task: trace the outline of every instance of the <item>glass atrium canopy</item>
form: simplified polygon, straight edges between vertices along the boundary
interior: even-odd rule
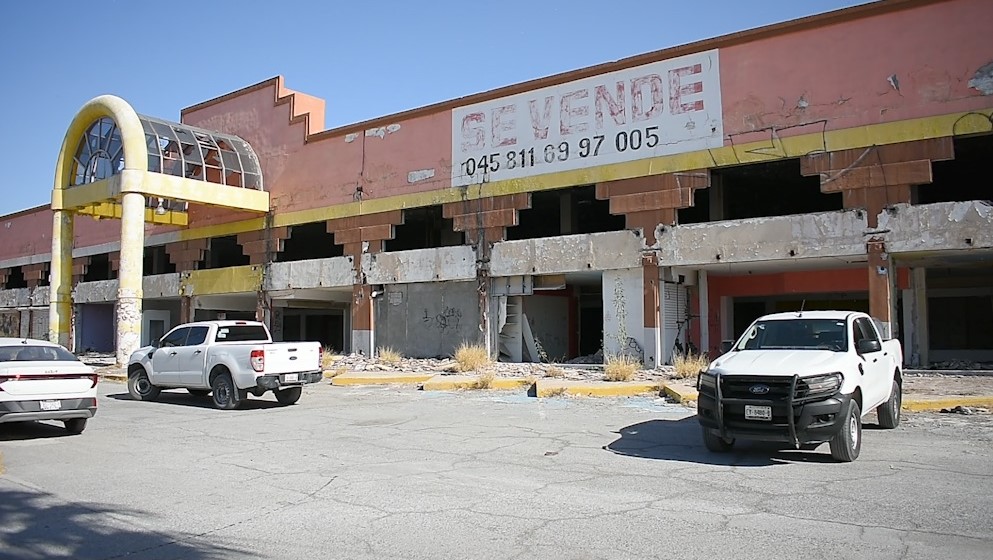
[[[138,114],[144,132],[148,161],[147,171],[235,187],[262,190],[262,176],[258,158],[248,143],[239,137],[166,121]],[[89,126],[80,139],[73,160],[72,186],[77,186],[108,178],[121,172],[125,166],[121,131],[110,117],[101,117]]]

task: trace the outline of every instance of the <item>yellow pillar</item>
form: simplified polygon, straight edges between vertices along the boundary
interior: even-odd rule
[[[74,216],[72,212],[64,210],[54,210],[52,242],[52,256],[50,272],[49,340],[57,343],[67,348],[71,348],[70,331],[72,316],[72,260]]]
[[[145,199],[140,192],[124,192],[122,205],[121,248],[120,252],[119,285],[117,308],[117,363],[120,368],[126,366],[130,355],[140,347],[142,310],[143,251],[144,243],[144,221]]]

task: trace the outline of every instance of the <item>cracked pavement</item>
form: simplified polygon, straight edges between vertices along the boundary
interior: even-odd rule
[[[770,444],[740,443],[730,455],[711,454],[703,448],[693,411],[652,398],[583,399],[569,398],[536,399],[498,392],[433,393],[404,388],[310,386],[296,406],[280,407],[269,394],[238,411],[214,411],[209,400],[169,391],[156,403],[130,401],[124,384],[101,383],[100,411],[82,435],[70,437],[56,424],[0,425],[0,447],[6,472],[0,476],[0,558],[212,559],[217,558],[726,558],[979,558],[993,551],[993,415],[910,414],[896,431],[866,426],[861,456],[852,464],[833,464],[825,444],[812,451],[798,451]]]

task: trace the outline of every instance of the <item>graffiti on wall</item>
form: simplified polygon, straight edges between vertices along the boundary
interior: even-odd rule
[[[441,331],[452,330],[457,330],[462,317],[462,313],[460,309],[446,306],[441,312],[435,315],[431,315],[425,307],[422,319],[422,323],[429,328],[434,328]]]

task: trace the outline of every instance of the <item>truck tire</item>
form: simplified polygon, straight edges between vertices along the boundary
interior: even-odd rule
[[[238,408],[241,403],[238,391],[234,385],[229,373],[224,372],[217,375],[212,382],[212,400],[215,407],[222,410],[232,410]]]
[[[727,452],[732,448],[735,442],[735,438],[730,438],[726,439],[721,437],[717,431],[706,427],[702,427],[704,443],[707,449],[712,452]]]
[[[292,388],[276,389],[274,391],[275,397],[280,404],[287,405],[291,405],[297,402],[301,396],[303,390],[299,387],[290,387]]]
[[[850,400],[844,415],[844,425],[840,433],[830,441],[830,450],[832,458],[841,462],[853,462],[859,455],[861,446],[862,434],[861,411],[857,402]]]
[[[211,393],[211,389],[198,389],[188,388],[187,391],[192,395],[196,397],[207,397]]]
[[[888,429],[894,429],[899,425],[901,416],[902,396],[901,385],[894,379],[890,398],[884,403],[877,408],[877,413],[879,425],[883,428]]]
[[[160,393],[160,389],[151,383],[144,368],[139,366],[129,372],[128,379],[128,390],[131,397],[136,400],[143,401],[151,401],[156,399]]]
[[[81,434],[84,430],[86,426],[88,418],[72,418],[74,419],[65,420],[64,423],[65,429],[71,434],[76,435]]]

